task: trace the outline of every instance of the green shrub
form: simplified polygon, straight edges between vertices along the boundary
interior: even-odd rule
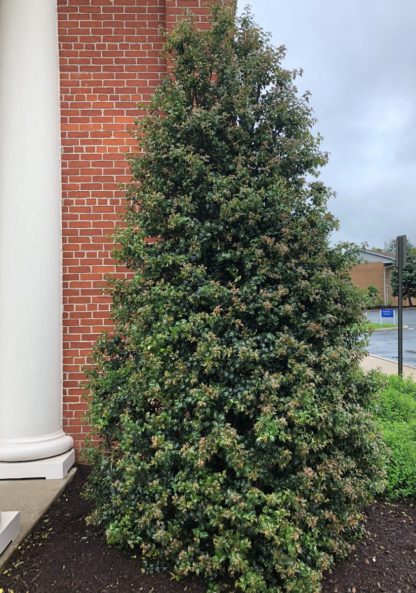
[[[371,309],[372,308],[380,307],[383,303],[383,301],[377,288],[377,287],[376,287],[372,285],[368,286],[365,292],[366,303],[366,307]]]
[[[95,350],[95,364],[90,373],[91,421],[100,437],[88,494],[97,507],[90,520],[105,529],[109,543],[140,548],[145,570],[169,570],[177,577],[199,574],[208,582],[210,592],[234,589],[248,593],[316,593],[323,572],[335,554],[343,554],[358,529],[362,510],[380,483],[379,439],[368,410],[374,391],[373,381],[358,368],[365,344],[362,335],[362,300],[348,277],[352,259],[348,246],[330,247],[328,239],[336,223],[325,207],[331,192],[315,178],[326,159],[312,133],[313,117],[306,97],[298,97],[293,81],[295,74],[282,68],[283,48],[273,49],[264,34],[246,14],[237,24],[227,11],[215,12],[211,30],[199,32],[185,20],[168,41],[173,70],[157,91],[148,116],[137,123],[142,156],[132,159],[133,183],[128,191],[129,207],[125,226],[120,230],[118,258],[132,270],[131,279],[113,282],[114,335],[103,336]]]
[[[381,391],[375,410],[375,415],[383,434],[384,439],[389,449],[386,496],[391,499],[409,496],[416,497],[416,383],[410,379],[406,380],[393,376],[386,378],[386,385]]]

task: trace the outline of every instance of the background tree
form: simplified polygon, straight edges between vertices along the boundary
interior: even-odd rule
[[[413,306],[412,298],[416,298],[416,248],[408,239],[407,244],[407,259],[406,264],[403,269],[403,297],[408,299],[409,306]],[[396,267],[392,274],[391,282],[394,296],[398,296],[398,272]],[[395,250],[395,242],[393,239],[391,242]]]
[[[174,68],[155,94],[148,117],[137,122],[137,135],[144,154],[132,160],[133,183],[129,189],[126,225],[119,233],[119,259],[133,272],[130,280],[113,282],[114,335],[103,336],[95,350],[95,364],[90,374],[91,421],[100,437],[88,493],[97,507],[90,520],[106,529],[108,542],[140,548],[145,570],[169,570],[177,576],[200,574],[207,580],[211,592],[231,589],[253,593],[316,593],[323,570],[329,567],[334,554],[342,554],[359,526],[362,506],[368,503],[380,477],[379,440],[366,410],[373,393],[372,381],[358,367],[363,351],[361,298],[348,277],[352,259],[346,248],[329,246],[328,237],[337,224],[325,208],[330,192],[316,177],[326,158],[311,130],[313,122],[307,96],[299,97],[293,82],[296,74],[283,68],[284,48],[275,49],[247,13],[235,24],[232,12],[215,10],[210,31],[198,31],[189,20],[182,22],[166,44]]]
[[[394,254],[396,250],[396,238],[393,238],[386,242],[385,243],[384,248],[384,252],[391,253],[389,254]],[[407,246],[408,252],[415,252],[416,248],[415,247],[409,239],[407,237]]]

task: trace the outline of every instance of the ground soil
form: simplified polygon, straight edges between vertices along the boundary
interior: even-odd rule
[[[88,470],[80,466],[74,479],[18,550],[13,555],[0,577],[0,591],[20,593],[205,593],[206,589],[201,581],[189,580],[178,583],[171,580],[168,574],[146,575],[141,573],[139,560],[132,555],[114,548],[109,548],[99,533],[85,524],[85,517],[89,510],[89,504],[79,495]],[[416,593],[416,506],[412,501],[393,504],[378,502],[368,510],[367,535],[355,548],[348,560],[337,565],[331,574],[325,577],[322,593]]]

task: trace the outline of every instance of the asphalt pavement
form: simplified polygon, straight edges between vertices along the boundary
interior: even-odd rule
[[[397,352],[398,348],[397,329],[397,324],[395,329],[374,331],[371,335],[368,350],[369,354],[394,361],[398,360]],[[406,327],[403,332],[403,361],[405,365],[416,367],[416,309],[404,309],[403,314],[403,320]],[[379,311],[368,311],[366,317],[372,322],[377,323],[381,320]],[[397,322],[397,309],[396,312],[396,324]]]

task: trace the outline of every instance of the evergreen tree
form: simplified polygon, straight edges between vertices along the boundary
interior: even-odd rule
[[[326,158],[311,130],[314,122],[307,96],[299,96],[293,83],[296,73],[283,69],[284,48],[275,49],[247,13],[236,22],[231,11],[215,10],[210,31],[198,31],[191,20],[182,21],[166,45],[172,61],[172,72],[162,82],[153,99],[149,115],[137,122],[137,134],[143,153],[132,161],[133,182],[128,191],[128,212],[125,225],[118,234],[118,258],[133,272],[129,280],[112,282],[114,333],[99,340],[90,376],[91,422],[100,438],[94,453],[95,465],[88,491],[96,506],[91,520],[105,529],[109,543],[140,547],[145,570],[171,570],[176,576],[203,575],[211,592],[231,589],[251,593],[312,593],[318,591],[322,571],[330,566],[333,556],[344,553],[359,525],[362,507],[369,502],[380,478],[379,440],[366,410],[373,394],[372,382],[358,368],[363,352],[361,298],[349,279],[351,259],[346,249],[329,247],[328,238],[336,223],[326,206],[330,191],[316,177]]]
[[[409,240],[407,243],[407,259],[406,264],[403,268],[403,276],[402,280],[403,292],[403,298],[406,298],[410,307],[413,306],[412,298],[416,298],[416,249]],[[391,281],[394,296],[398,296],[398,272],[397,267],[393,271]]]

